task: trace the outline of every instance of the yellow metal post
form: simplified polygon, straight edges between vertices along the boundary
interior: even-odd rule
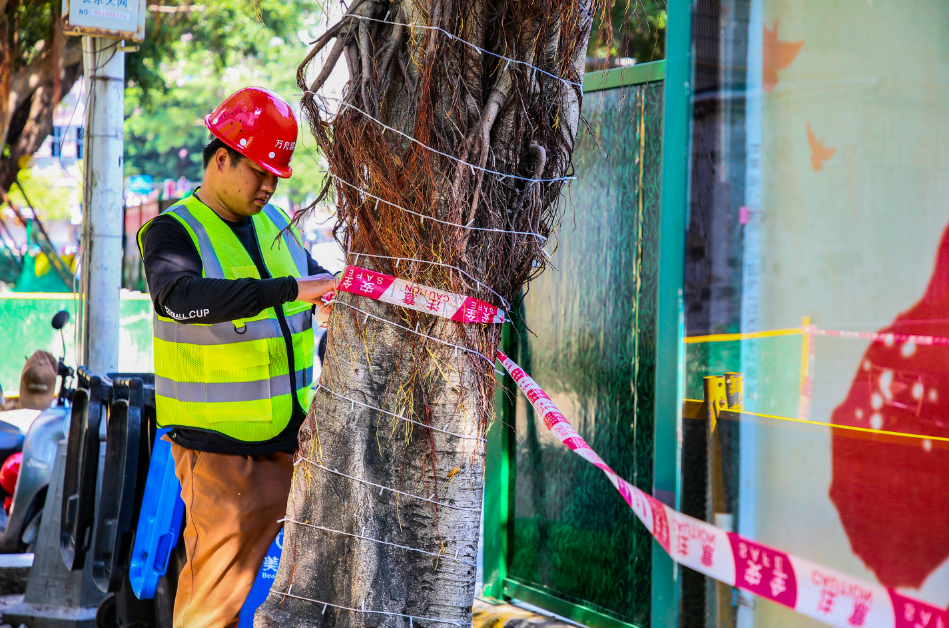
[[[707,444],[708,484],[706,518],[708,522],[715,524],[717,514],[727,514],[722,447],[722,429],[715,429],[724,412],[740,408],[743,402],[742,376],[736,373],[726,373],[724,377],[718,376],[704,378],[704,387],[708,417]],[[729,628],[734,626],[734,615],[731,603],[731,587],[706,578],[706,609],[713,619],[713,625],[719,628]]]
[[[798,418],[802,420],[807,420],[809,416],[810,403],[812,383],[812,375],[810,370],[811,360],[813,353],[813,336],[810,329],[811,325],[811,318],[806,316],[802,320],[802,328],[803,332],[802,339],[801,371],[800,380],[799,409]]]
[[[728,406],[726,395],[725,378],[721,376],[704,377],[704,393],[707,411],[707,418],[709,425],[709,433],[714,433],[719,418],[721,414]]]

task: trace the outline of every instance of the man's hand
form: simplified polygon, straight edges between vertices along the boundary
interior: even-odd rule
[[[297,278],[298,290],[297,300],[319,305],[323,305],[321,298],[324,294],[334,291],[336,286],[336,280],[333,275],[326,273],[307,277]]]

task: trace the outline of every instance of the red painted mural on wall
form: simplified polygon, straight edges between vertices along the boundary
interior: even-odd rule
[[[830,493],[854,551],[886,586],[919,588],[927,577],[949,558],[949,443],[914,438],[898,439],[859,438],[845,430],[833,430],[833,476]],[[949,438],[949,347],[895,342],[873,342],[865,353],[845,400],[834,410],[831,423],[944,438]],[[930,283],[920,301],[899,316],[881,332],[949,337],[949,228],[943,233]]]

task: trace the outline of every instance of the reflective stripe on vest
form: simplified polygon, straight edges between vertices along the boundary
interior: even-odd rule
[[[271,377],[267,380],[260,380],[248,382],[220,383],[178,382],[167,378],[155,376],[155,391],[157,395],[174,398],[183,402],[219,403],[226,402],[245,402],[269,399],[276,396],[291,394],[289,375]],[[305,388],[312,384],[312,369],[302,369],[295,372],[298,385]]]
[[[207,232],[203,225],[188,210],[186,206],[180,205],[171,208],[167,211],[172,211],[184,219],[198,240],[199,248],[199,252],[204,268],[206,278],[214,278],[218,279],[225,278],[224,274]]]
[[[230,322],[207,325],[189,325],[162,319],[155,315],[153,325],[155,338],[163,341],[201,345],[219,345],[273,338],[284,338],[277,319],[268,319],[246,322],[240,331]],[[307,310],[287,317],[286,318],[291,334],[295,334],[312,329],[312,313]]]
[[[287,243],[295,265],[301,277],[308,276],[309,271],[305,252],[300,244],[296,242],[291,242],[294,237],[285,231],[283,240]],[[289,227],[289,222],[281,211],[269,204],[264,207],[263,211],[282,232]]]
[[[266,441],[278,435],[289,424],[295,399],[304,409],[308,409],[314,352],[311,304],[293,301],[239,320],[212,324],[200,324],[192,319],[184,323],[156,314],[153,327],[158,425],[211,430],[244,442]],[[189,234],[201,258],[204,277],[215,279],[259,278],[261,274],[248,251],[227,224],[198,199],[191,197],[166,210]],[[302,247],[299,234],[282,211],[269,205],[251,219],[264,265],[272,277],[299,277],[308,274],[306,251]],[[290,365],[286,342],[278,317],[278,311],[282,313],[289,329],[294,359]],[[139,245],[141,249],[149,222],[139,232]],[[295,380],[295,391],[291,386],[291,371]]]

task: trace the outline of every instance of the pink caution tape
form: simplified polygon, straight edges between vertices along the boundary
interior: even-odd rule
[[[544,391],[516,364],[498,350],[498,357],[541,417],[547,429],[569,448],[604,472],[647,529],[676,562],[725,583],[745,590],[793,609],[797,612],[832,626],[844,628],[949,628],[949,612],[879,585],[863,581],[747,539],[671,509],[617,475],[590,447],[568,422]]]
[[[676,562],[729,585],[737,587],[778,603],[826,624],[843,628],[949,628],[949,611],[903,595],[892,589],[858,579],[731,533],[668,507],[623,479],[610,468],[574,429],[545,392],[515,363],[499,350],[497,356],[541,417],[546,427],[566,446],[603,471],[636,515],[657,541]],[[474,323],[504,323],[504,311],[480,300],[442,291],[357,267],[347,266],[338,285],[339,290],[459,321]],[[808,330],[814,334],[892,342],[914,341],[919,344],[949,344],[949,338],[891,334],[827,331],[812,327]]]
[[[338,290],[461,322],[470,323],[504,323],[506,319],[504,310],[473,297],[467,297],[399,279],[388,275],[353,266],[347,266],[339,281]]]
[[[903,333],[879,332],[864,332],[821,329],[815,326],[811,326],[804,331],[815,335],[819,335],[838,338],[845,338],[866,340],[888,344],[912,342],[918,345],[949,345],[949,337],[907,334]]]

